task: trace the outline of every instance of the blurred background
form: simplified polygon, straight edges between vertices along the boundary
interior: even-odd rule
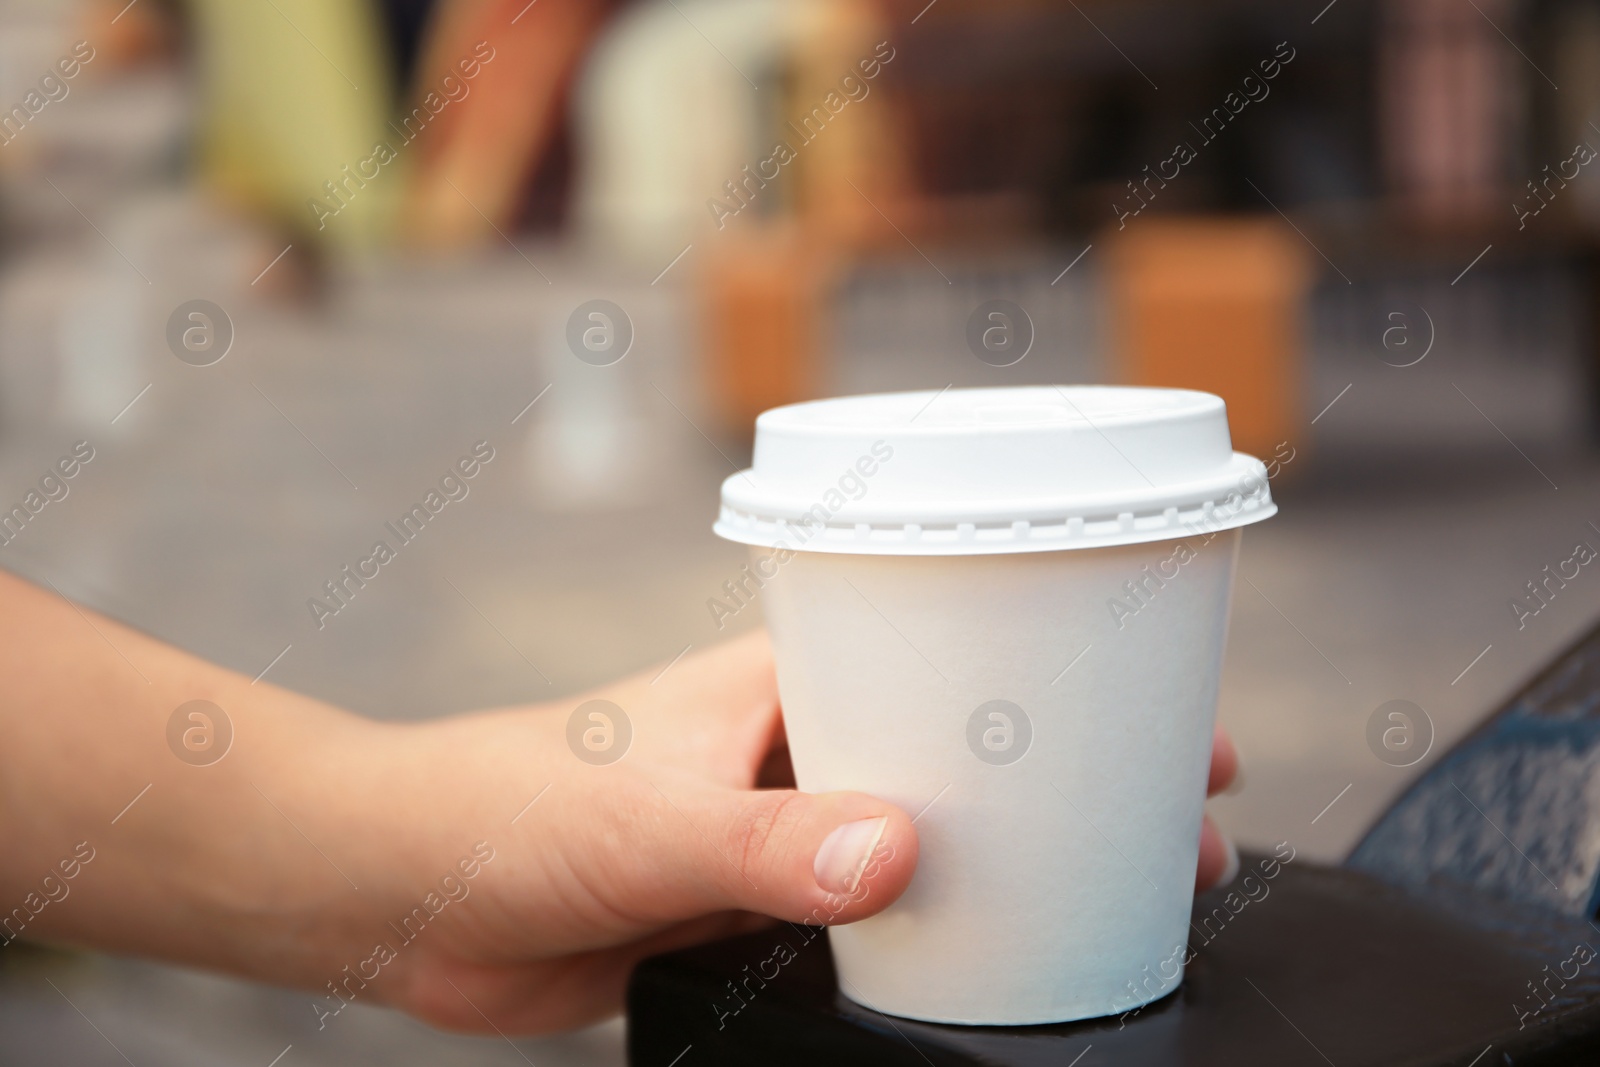
[[[1239,447],[1272,461],[1281,515],[1246,536],[1221,706],[1243,756],[1243,783],[1212,810],[1242,844],[1337,860],[1404,785],[1600,613],[1600,572],[1532,588],[1583,544],[1600,550],[1597,365],[1600,248],[1600,2],[1588,0],[364,0],[0,0],[0,502],[11,508],[80,440],[95,458],[0,551],[2,565],[229,667],[387,719],[434,717],[495,703],[556,700],[756,624],[745,612],[720,632],[707,606],[745,556],[710,534],[721,479],[747,461],[753,415],[775,404],[840,393],[1054,382],[1181,384],[1225,396]],[[142,963],[13,946],[0,955],[0,1063],[621,1064],[621,1022],[543,1042],[445,1037],[391,1013],[359,1006],[319,1032],[306,995]],[[481,440],[496,457],[412,547],[321,626],[306,605]],[[1402,752],[1368,746],[1368,720],[1397,698],[1421,709]]]

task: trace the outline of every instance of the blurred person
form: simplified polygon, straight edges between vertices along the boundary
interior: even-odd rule
[[[919,847],[911,815],[862,793],[805,794],[792,790],[769,641],[759,631],[683,661],[652,684],[641,674],[590,693],[625,708],[634,732],[624,760],[593,767],[568,751],[568,718],[579,700],[501,708],[416,724],[381,723],[222,669],[0,571],[0,673],[9,681],[0,702],[0,931],[0,943],[26,938],[200,966],[307,990],[322,1027],[351,1002],[389,1004],[445,1029],[530,1034],[576,1027],[618,1011],[630,970],[641,958],[772,922],[849,923],[882,911],[911,881]],[[230,725],[230,748],[207,766],[184,760],[171,738],[175,710],[196,699],[215,703]],[[1235,876],[1239,856],[1208,819],[1202,833],[1197,884],[1202,889]],[[1212,754],[1209,790],[1216,793],[1236,775],[1234,747],[1219,733]]]

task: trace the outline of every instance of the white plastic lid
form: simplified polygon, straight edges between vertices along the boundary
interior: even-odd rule
[[[869,395],[808,402],[769,410],[757,418],[753,466],[725,480],[716,534],[738,543],[809,551],[890,555],[971,555],[1126,545],[1209,533],[1254,523],[1276,514],[1263,462],[1232,450],[1224,402],[1215,395],[1190,390],[1094,386],[1041,386]]]

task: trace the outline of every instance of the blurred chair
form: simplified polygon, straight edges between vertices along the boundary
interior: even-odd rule
[[[722,433],[747,438],[752,434],[755,417],[767,409],[814,396],[818,388],[819,366],[829,303],[839,263],[837,254],[795,225],[779,227],[756,227],[727,233],[710,249],[698,278],[706,383]]]
[[[1304,351],[1302,322],[1312,274],[1304,241],[1277,221],[1155,217],[1140,219],[1102,238],[1107,249],[1111,312],[1112,380],[1128,384],[1191,388],[1217,393],[1226,400],[1235,448],[1258,455],[1272,455],[1280,442],[1303,442],[1306,425],[1301,403]]]

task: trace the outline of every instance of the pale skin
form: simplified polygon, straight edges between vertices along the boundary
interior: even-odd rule
[[[681,660],[653,686],[654,670],[557,703],[504,708],[417,724],[386,724],[232,673],[0,571],[0,840],[0,912],[30,917],[10,935],[204,967],[305,990],[326,1026],[338,1025],[329,982],[342,982],[343,999],[388,1004],[450,1030],[536,1034],[577,1027],[617,1012],[631,966],[648,955],[784,920],[854,922],[891,904],[912,880],[919,846],[909,814],[859,792],[806,795],[791,789],[770,647],[760,632]],[[608,766],[587,766],[568,750],[565,725],[574,706],[594,696],[626,708],[634,734],[625,758]],[[178,706],[200,698],[224,708],[236,732],[226,756],[208,767],[184,763],[168,748],[167,722]],[[830,833],[872,819],[873,863],[817,862]],[[1215,884],[1237,857],[1208,819],[1202,833],[1197,886]],[[1237,771],[1233,746],[1219,733],[1212,754],[1209,791],[1225,788]],[[433,894],[424,930],[405,942],[396,925]],[[94,855],[65,880],[63,863],[86,841]],[[372,962],[379,942],[395,946],[391,960]],[[47,875],[60,897],[41,908]]]

